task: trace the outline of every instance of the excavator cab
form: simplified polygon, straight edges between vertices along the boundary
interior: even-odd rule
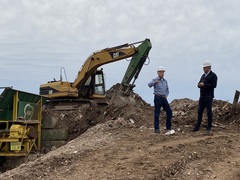
[[[84,85],[83,88],[80,88],[78,94],[79,92],[79,97],[87,97],[91,99],[100,99],[105,98],[105,87],[104,74],[102,70],[102,69],[100,70],[96,70],[88,79]]]

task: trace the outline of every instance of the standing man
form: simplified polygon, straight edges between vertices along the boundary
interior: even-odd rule
[[[154,125],[155,133],[160,133],[159,123],[159,119],[161,107],[166,111],[166,129],[169,130],[170,130],[172,125],[171,123],[172,115],[172,111],[168,102],[167,97],[169,94],[169,89],[167,81],[164,77],[164,73],[165,71],[164,67],[160,66],[157,71],[158,77],[155,78],[150,82],[148,84],[149,87],[154,87],[154,110]]]
[[[203,112],[206,107],[207,109],[207,114],[208,120],[207,129],[207,133],[209,133],[211,132],[212,124],[212,103],[214,96],[214,88],[216,88],[217,84],[217,76],[211,69],[211,64],[209,61],[205,61],[202,66],[204,73],[201,77],[199,82],[197,86],[200,88],[200,95],[198,109],[198,113],[197,122],[193,130],[194,132],[199,130],[202,120]]]

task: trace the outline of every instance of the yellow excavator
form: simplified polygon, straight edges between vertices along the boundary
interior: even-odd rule
[[[134,83],[138,76],[145,62],[148,57],[149,52],[152,46],[149,38],[145,40],[129,44],[125,44],[109,48],[106,48],[99,51],[94,52],[87,58],[82,67],[78,73],[76,78],[74,82],[63,81],[61,75],[59,81],[54,80],[49,82],[45,84],[40,85],[40,95],[47,97],[51,101],[58,101],[74,99],[81,100],[88,100],[105,99],[106,95],[104,76],[103,70],[98,68],[102,65],[115,62],[124,59],[131,57],[129,65],[122,80],[118,94],[124,95],[128,96],[132,90],[135,86]],[[136,44],[141,44],[139,45],[136,48]]]

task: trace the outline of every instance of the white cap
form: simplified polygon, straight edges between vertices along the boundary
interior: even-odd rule
[[[202,65],[203,69],[205,67],[210,67],[211,66],[211,62],[206,60]]]
[[[159,66],[157,70],[158,71],[165,71],[165,68],[163,66]]]

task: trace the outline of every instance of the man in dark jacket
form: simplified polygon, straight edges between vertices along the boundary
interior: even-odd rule
[[[217,76],[211,69],[211,64],[209,61],[205,61],[207,62],[204,62],[202,67],[203,67],[204,74],[202,75],[198,84],[198,88],[200,88],[200,95],[198,109],[198,117],[197,122],[193,130],[194,131],[199,131],[200,126],[202,121],[203,112],[206,107],[207,109],[207,114],[208,120],[207,129],[207,133],[209,133],[211,132],[212,124],[212,103],[214,96],[214,88],[216,88],[217,84]]]

